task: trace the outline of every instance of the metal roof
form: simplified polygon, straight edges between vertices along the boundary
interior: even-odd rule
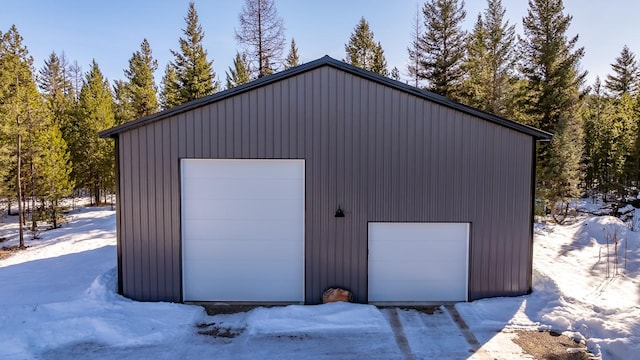
[[[116,137],[120,133],[158,121],[203,106],[264,86],[325,66],[329,66],[374,82],[379,83],[430,101],[506,127],[531,136],[537,140],[546,141],[552,139],[552,134],[527,125],[506,119],[454,101],[443,96],[408,85],[403,83],[337,60],[325,55],[324,57],[250,82],[227,90],[223,91],[153,114],[123,124],[100,132],[99,136],[103,138]]]

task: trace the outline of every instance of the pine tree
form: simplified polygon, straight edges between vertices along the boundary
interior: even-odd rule
[[[180,99],[179,88],[178,81],[176,73],[174,69],[171,65],[167,65],[165,69],[165,73],[162,79],[161,83],[160,104],[163,109],[168,109],[181,104]]]
[[[61,214],[60,207],[60,200],[72,193],[74,186],[71,176],[72,166],[66,142],[63,138],[61,129],[72,130],[73,106],[75,95],[67,70],[68,65],[63,54],[60,58],[53,52],[40,71],[39,84],[51,116],[52,123],[43,127],[38,135],[38,153],[34,160],[34,167],[38,169],[38,192],[47,203],[47,215],[51,221],[54,228],[58,227],[58,218]]]
[[[285,70],[299,65],[300,64],[300,60],[297,47],[294,39],[292,38],[288,55],[287,56],[284,63],[284,68]]]
[[[627,185],[636,185],[640,183],[640,103],[638,98],[634,99],[629,94],[624,94],[620,99],[620,104],[619,108],[621,112],[633,119],[634,126],[627,129],[629,135],[626,135],[632,140],[628,142],[629,148],[629,154],[625,161],[625,180]]]
[[[421,39],[424,35],[424,30],[420,8],[416,1],[416,12],[412,26],[411,41],[409,46],[407,49],[409,57],[409,61],[407,67],[408,73],[413,81],[415,87],[420,87],[421,81],[424,77],[422,70],[423,54],[421,48]]]
[[[75,99],[77,101],[82,87],[84,74],[82,68],[77,61],[75,61],[69,65],[68,70],[69,75]]]
[[[389,74],[387,67],[387,63],[385,58],[383,49],[380,42],[378,42],[374,49],[374,53],[373,62],[371,66],[371,71],[380,74],[384,76],[388,76]]]
[[[506,11],[502,6],[502,0],[488,0],[488,6],[484,13],[484,17],[479,14],[474,28],[467,40],[467,59],[464,65],[468,75],[464,83],[464,101],[469,105],[498,115],[513,117],[510,104],[514,91],[516,64],[515,41],[515,26],[508,23],[504,18]]]
[[[236,40],[242,45],[249,58],[254,70],[255,77],[259,78],[270,74],[275,71],[274,65],[280,61],[285,44],[283,19],[278,15],[274,0],[245,0],[243,7],[239,16],[240,25],[240,29],[235,31]]]
[[[345,46],[346,57],[344,61],[352,65],[386,76],[388,75],[387,64],[381,44],[374,41],[374,35],[370,28],[368,23],[364,17],[362,17],[350,37],[348,42]]]
[[[250,74],[249,66],[247,58],[245,54],[236,53],[233,63],[233,67],[229,67],[229,70],[226,74],[226,88],[229,89],[236,86],[244,84],[251,81]]]
[[[14,157],[10,146],[12,138],[11,135],[11,115],[12,106],[7,106],[9,101],[13,96],[13,92],[9,91],[12,84],[11,79],[15,77],[10,71],[9,62],[10,57],[7,52],[5,40],[8,38],[0,31],[0,195],[7,199],[8,214],[11,214],[12,199],[14,198],[16,193],[15,184],[15,178],[11,174]]]
[[[622,170],[622,163],[623,159],[619,156],[619,152],[615,151],[615,135],[618,131],[613,124],[614,112],[612,101],[604,95],[601,83],[598,77],[593,87],[593,92],[586,97],[584,112],[584,124],[585,134],[584,141],[585,183],[588,187],[606,195],[614,188],[615,181],[614,176],[618,170]]]
[[[215,74],[212,66],[213,62],[207,60],[207,52],[203,47],[202,42],[204,37],[204,33],[198,19],[198,15],[193,0],[189,4],[189,8],[187,16],[185,17],[186,28],[182,30],[185,37],[179,39],[180,48],[180,52],[171,50],[171,52],[175,58],[171,64],[176,76],[176,81],[163,84],[167,87],[170,83],[174,88],[163,91],[175,92],[178,96],[175,103],[180,104],[212,94],[218,91],[219,85],[215,79]]]
[[[76,183],[83,188],[89,190],[96,204],[101,204],[101,195],[106,191],[112,191],[110,187],[113,183],[113,161],[114,157],[112,141],[98,138],[98,132],[114,126],[113,100],[108,82],[103,76],[95,59],[90,70],[87,74],[79,98],[79,108],[78,127],[83,135],[72,148],[72,160],[75,165],[73,169]]]
[[[476,22],[472,31],[467,38],[467,58],[465,62],[464,67],[468,74],[464,80],[462,90],[462,101],[469,105],[486,111],[488,106],[485,95],[487,95],[487,86],[492,73],[486,64],[489,57],[486,45],[488,34],[481,14],[478,14]]]
[[[548,147],[548,161],[540,165],[538,174],[542,183],[538,193],[551,209],[551,214],[555,222],[562,223],[567,219],[571,199],[577,198],[580,194],[579,187],[582,177],[582,172],[580,166],[583,148],[582,144],[583,134],[583,126],[578,116],[573,113],[572,117],[562,118],[558,121],[554,135]],[[544,152],[540,158],[545,158]]]
[[[3,145],[2,157],[7,166],[3,168],[3,175],[9,177],[9,188],[15,191],[15,198],[18,204],[19,222],[19,247],[25,247],[23,230],[24,218],[24,211],[23,202],[25,194],[25,185],[33,185],[34,173],[25,171],[28,167],[23,166],[23,160],[29,159],[35,151],[31,140],[38,129],[40,129],[47,116],[47,110],[38,91],[33,72],[33,60],[26,47],[22,43],[23,39],[14,24],[8,32],[3,34],[0,49],[0,134]]]
[[[563,14],[564,8],[562,0],[529,0],[529,7],[527,16],[523,19],[525,38],[521,40],[522,56],[522,73],[528,81],[527,88],[528,97],[522,103],[528,112],[535,116],[533,125],[546,131],[553,132],[561,116],[569,114],[574,115],[575,109],[578,104],[577,97],[579,88],[583,84],[586,73],[579,73],[579,62],[584,54],[584,48],[574,49],[578,40],[578,35],[568,41],[566,33],[573,17]]]
[[[637,62],[635,58],[635,54],[625,45],[621,51],[620,56],[615,59],[615,63],[610,65],[615,74],[609,74],[605,82],[605,86],[614,96],[619,98],[624,94],[628,94],[634,97],[638,95],[638,83],[640,80],[640,73]]]
[[[118,125],[134,120],[136,116],[132,100],[131,88],[128,83],[122,80],[116,80],[113,85],[114,101],[113,108],[115,124]]]
[[[397,81],[400,81],[401,79],[399,69],[396,67],[395,67],[391,70],[390,77],[393,79]]]
[[[618,186],[617,190],[621,191],[620,195],[625,195],[622,191],[634,181],[638,180],[638,168],[637,163],[638,159],[638,155],[635,151],[636,142],[639,136],[639,128],[638,124],[639,118],[637,101],[627,93],[623,93],[619,99],[614,100],[615,111],[614,116],[614,126],[617,131],[615,139],[616,143],[616,150],[619,152],[622,159],[622,165],[619,173],[617,173],[618,177],[615,179]]]
[[[502,116],[512,115],[508,105],[514,91],[516,59],[515,46],[515,26],[510,24],[504,19],[506,11],[502,6],[501,0],[488,0],[488,6],[484,13],[484,18],[479,14],[474,28],[467,40],[467,59],[465,63],[465,68],[468,74],[464,82],[464,101],[474,107]]]
[[[157,61],[153,58],[151,48],[146,38],[141,43],[139,51],[134,52],[129,62],[129,68],[125,70],[125,74],[127,81],[126,85],[130,102],[133,112],[134,118],[138,118],[152,114],[158,111],[157,90],[154,78],[154,73],[157,69],[158,65]]]
[[[55,52],[52,52],[39,72],[38,83],[40,89],[44,97],[48,107],[52,114],[54,122],[60,126],[64,123],[64,119],[68,114],[72,106],[73,101],[75,97],[74,90],[67,70],[68,64],[63,53],[60,58]]]
[[[430,0],[424,4],[423,9],[425,32],[420,41],[419,49],[422,55],[420,75],[428,82],[428,89],[441,95],[457,99],[464,76],[463,63],[465,59],[465,42],[466,34],[461,27],[466,14],[463,1],[453,0]]]
[[[520,104],[529,117],[532,125],[555,134],[550,144],[541,144],[538,156],[538,194],[551,207],[555,220],[559,221],[568,209],[569,200],[579,195],[578,184],[580,180],[580,156],[582,141],[582,124],[579,112],[581,89],[586,73],[579,73],[579,62],[585,52],[583,48],[574,49],[579,36],[567,39],[567,33],[572,17],[564,14],[563,0],[530,0],[528,12],[523,21],[525,38],[521,40],[522,56],[522,72],[526,80],[525,92],[526,96],[521,99]]]
[[[62,212],[60,203],[63,198],[71,194],[74,188],[74,183],[71,179],[72,164],[71,164],[69,151],[60,131],[57,126],[50,126],[42,130],[44,131],[40,134],[41,148],[47,150],[39,152],[39,156],[35,160],[35,165],[39,170],[39,192],[46,202],[47,215],[52,224],[53,228],[59,227],[58,220]]]

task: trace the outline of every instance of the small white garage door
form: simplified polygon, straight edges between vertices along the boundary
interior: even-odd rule
[[[370,302],[430,302],[467,301],[469,224],[465,223],[369,223],[368,295]]]
[[[261,301],[300,302],[304,301],[303,287],[304,257],[304,160],[239,160],[185,159],[181,161],[183,292],[184,301]]]

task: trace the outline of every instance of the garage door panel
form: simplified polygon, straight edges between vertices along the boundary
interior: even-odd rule
[[[194,252],[190,257],[193,261],[197,261],[201,260],[213,262],[228,261],[232,257],[234,262],[254,262],[261,264],[276,261],[290,262],[292,257],[299,257],[302,250],[302,246],[290,246],[296,239],[291,238],[287,240],[277,239],[272,242],[261,239],[237,240],[233,240],[219,239],[214,241],[208,240],[194,240],[190,244],[193,249],[198,249],[198,252]],[[244,249],[243,254],[238,254],[238,249]]]
[[[465,223],[369,223],[369,302],[418,302],[465,301],[467,297],[468,259],[468,243],[469,225]]]
[[[461,289],[452,292],[449,281],[437,281],[417,284],[413,281],[405,280],[400,280],[394,282],[386,288],[385,292],[380,294],[375,300],[377,302],[396,302],[400,303],[405,302],[440,302],[459,301],[466,298],[466,291]],[[403,298],[399,299],[396,294],[402,294]],[[426,299],[435,299],[433,300],[424,300]]]
[[[181,161],[182,180],[183,286],[185,301],[303,301],[304,261],[304,162],[300,160],[196,160],[190,159]]]
[[[421,264],[417,263],[410,263],[403,266],[395,266],[393,271],[372,271],[369,275],[381,282],[385,283],[390,282],[404,281],[406,279],[411,279],[417,283],[426,283],[443,281],[448,282],[454,281],[463,282],[465,281],[466,275],[463,270],[459,270],[447,271],[447,270],[421,273],[419,277],[416,278],[416,272]]]
[[[206,199],[210,200],[217,199],[273,199],[275,193],[279,198],[286,197],[292,199],[296,199],[296,194],[286,190],[293,188],[300,189],[304,186],[300,181],[302,178],[301,173],[299,177],[278,179],[274,178],[269,179],[255,178],[191,178],[185,179],[184,186],[184,199]],[[204,192],[199,189],[203,186],[210,187]],[[217,186],[210,186],[213,182]]]
[[[392,248],[382,249],[383,253],[379,254],[379,257],[375,260],[383,263],[390,262],[397,263],[397,259],[403,257],[406,259],[402,262],[410,263],[414,260],[405,258],[406,251],[402,249],[412,248],[414,252],[420,253],[423,257],[421,260],[415,260],[421,263],[427,262],[434,263],[447,263],[459,260],[460,256],[459,254],[465,252],[467,248],[453,247],[449,249],[443,249],[436,251],[432,249],[416,249],[406,245],[408,244],[400,244],[394,243]]]
[[[467,232],[466,223],[373,223],[380,226],[375,226],[375,237],[384,240],[397,241],[401,239],[415,239],[416,233],[424,233],[426,227],[428,230],[428,234],[430,238],[438,238],[444,240],[461,236],[465,236]]]
[[[188,159],[182,166],[183,171],[187,173],[189,178],[211,178],[226,179],[254,178],[257,176],[264,179],[279,178],[300,178],[301,168],[297,166],[293,166],[290,164],[299,164],[303,160],[268,160],[270,159],[254,160],[222,159]],[[213,160],[216,166],[209,166]],[[246,165],[250,163],[250,167]]]
[[[195,203],[184,211],[185,218],[192,220],[205,219],[244,220],[248,221],[253,220],[289,220],[297,215],[302,210],[298,199],[200,199],[191,201]]]
[[[227,220],[192,220],[184,222],[184,233],[186,238],[200,240],[233,239],[239,240],[248,239],[253,239],[257,237],[270,241],[281,239],[288,240],[299,239],[303,226],[300,223],[297,227],[290,226],[290,220],[265,220],[261,221]]]
[[[203,279],[207,281],[201,284],[225,284],[220,288],[225,288],[238,283],[244,286],[251,283],[260,282],[260,283],[278,281],[290,288],[291,282],[301,280],[301,272],[286,272],[290,268],[286,261],[272,261],[259,263],[255,261],[231,261],[227,259],[226,261],[217,261],[215,266],[209,272],[196,271],[204,266],[208,266],[211,262],[204,259],[195,260],[190,264],[185,266],[185,270],[189,271],[193,271],[193,275],[189,279],[190,284],[200,284],[199,280]],[[281,271],[283,274],[276,279],[271,274]],[[234,281],[228,281],[232,277]],[[259,290],[262,286],[255,288]]]
[[[292,273],[287,271],[288,276],[280,277],[276,280],[271,274],[275,271],[284,270],[288,267],[284,264],[279,269],[272,264],[268,264],[257,271],[248,271],[245,264],[228,261],[220,263],[217,271],[206,272],[196,271],[206,264],[193,263],[194,269],[185,268],[185,271],[190,271],[194,274],[186,281],[185,286],[191,287],[190,298],[194,301],[208,301],[212,299],[219,301],[283,301],[283,298],[295,299],[300,297],[299,289],[291,284],[302,281],[301,272]],[[246,285],[260,283],[259,287]],[[229,281],[229,277],[233,277],[233,282]]]
[[[271,280],[270,282],[263,281],[263,288],[268,290],[246,287],[241,283],[231,284],[223,289],[218,289],[213,286],[209,287],[194,288],[190,295],[193,301],[208,301],[211,297],[215,297],[217,301],[246,301],[267,302],[271,301],[275,302],[282,301],[282,297],[293,298],[300,295],[295,293],[291,287],[280,281],[275,281]],[[202,282],[208,281],[205,279],[197,279]]]

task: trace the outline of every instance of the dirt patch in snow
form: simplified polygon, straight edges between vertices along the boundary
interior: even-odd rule
[[[29,247],[27,246],[21,248],[18,246],[8,246],[10,247],[5,246],[5,247],[0,248],[0,260],[3,260],[11,256],[15,253],[25,249]]]
[[[242,334],[245,330],[245,328],[238,328],[226,327],[216,323],[210,323],[206,324],[201,324],[197,325],[198,330],[198,334],[210,336],[220,338],[234,338]]]
[[[555,360],[589,360],[596,358],[587,352],[585,344],[581,342],[576,342],[571,338],[555,332],[541,331],[522,331],[516,331],[517,337],[512,341],[522,348],[524,352],[532,356],[536,359]]]

